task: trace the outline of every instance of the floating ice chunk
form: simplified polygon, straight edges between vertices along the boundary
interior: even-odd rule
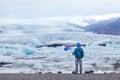
[[[1,43],[0,46],[0,48],[3,48],[4,47]]]
[[[35,47],[37,47],[42,45],[44,44],[40,43],[39,39],[33,38],[35,39],[30,39],[29,42],[30,42],[30,46]]]
[[[7,56],[11,56],[14,52],[14,50],[13,49],[9,49],[1,48],[0,50],[0,54]]]
[[[0,55],[0,62],[7,62],[11,63],[16,62],[12,56],[8,56]]]
[[[44,69],[43,65],[41,63],[37,62],[36,62],[33,67],[33,69],[38,70],[36,69],[43,70]]]
[[[35,51],[33,48],[27,47],[25,47],[21,50],[27,55],[32,55],[36,52]]]
[[[8,49],[6,53],[7,56],[9,56],[13,54],[13,50],[12,49]]]

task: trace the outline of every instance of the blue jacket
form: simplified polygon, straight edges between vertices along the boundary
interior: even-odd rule
[[[78,47],[73,50],[75,51],[71,53],[74,55],[75,55],[75,52],[77,48],[81,48],[82,51],[81,51],[83,55],[84,58],[84,52],[82,48],[81,47],[80,43],[77,43],[76,46]]]

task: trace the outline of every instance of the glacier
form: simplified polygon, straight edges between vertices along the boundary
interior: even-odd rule
[[[94,70],[96,73],[101,72],[119,72],[120,68],[118,66],[118,70],[114,69],[115,63],[120,61],[120,36],[97,34],[90,32],[86,32],[81,26],[89,25],[90,21],[88,22],[82,18],[78,18],[74,17],[75,18],[50,18],[44,19],[28,20],[24,22],[21,19],[17,22],[6,23],[1,22],[0,25],[0,62],[8,62],[13,64],[11,64],[3,65],[0,69],[0,73],[27,73],[48,72],[55,72],[61,71],[64,73],[71,73],[74,69],[74,56],[70,52],[74,50],[75,46],[72,47],[71,51],[64,51],[64,45],[55,47],[49,47],[43,45],[54,44],[76,44],[76,42],[79,42],[86,45],[85,48],[83,45],[83,48],[85,52],[85,56],[83,60],[83,69],[84,71],[89,70]],[[97,44],[106,44],[106,46],[101,46]],[[38,46],[42,46],[43,47],[38,47]]]

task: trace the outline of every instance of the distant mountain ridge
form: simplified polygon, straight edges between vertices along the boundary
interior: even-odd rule
[[[35,30],[33,31],[52,32],[60,32],[58,31],[67,32],[79,32],[84,31],[83,29],[87,30],[85,31],[90,31],[100,34],[118,35],[120,35],[120,26],[119,28],[120,20],[120,14],[109,14],[105,15],[101,15],[87,16],[81,16],[65,17],[47,17],[43,18],[27,19],[0,19],[0,33],[4,32],[4,31],[13,29],[16,30],[27,30],[27,32],[31,31]]]
[[[114,35],[120,35],[120,17],[118,18],[111,19],[109,20],[101,21],[91,25],[86,26],[84,29],[87,31],[91,31],[99,34],[103,34]]]

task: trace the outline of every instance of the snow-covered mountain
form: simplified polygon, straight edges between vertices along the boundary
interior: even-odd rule
[[[120,35],[120,17],[116,18],[110,19],[109,20],[105,20],[98,22],[94,24],[89,25],[84,28],[85,30],[94,32],[99,34],[103,34],[114,35]]]
[[[51,72],[49,71],[55,72],[60,71],[67,72],[71,72],[74,68],[74,58],[70,51],[65,52],[64,49],[64,45],[55,47],[48,47],[45,45],[58,44],[76,44],[76,42],[79,42],[86,45],[87,46],[83,47],[85,51],[85,56],[83,60],[84,70],[91,70],[91,69],[97,72],[102,71],[102,72],[109,71],[120,71],[119,67],[116,69],[114,64],[118,62],[119,64],[120,50],[120,36],[107,35],[99,34],[95,34],[91,32],[87,32],[80,26],[84,26],[96,23],[99,21],[93,18],[86,17],[86,18],[77,17],[69,18],[63,18],[58,17],[60,18],[43,18],[39,19],[23,20],[11,20],[10,22],[5,20],[1,20],[0,23],[0,62],[2,62],[13,63],[11,64],[4,65],[0,68],[0,72],[13,72],[17,73],[24,72],[22,73],[28,72],[26,73],[47,72]],[[105,44],[105,46],[101,46],[98,44]],[[72,46],[72,51],[76,47]],[[40,47],[38,49],[38,46],[42,46]]]

